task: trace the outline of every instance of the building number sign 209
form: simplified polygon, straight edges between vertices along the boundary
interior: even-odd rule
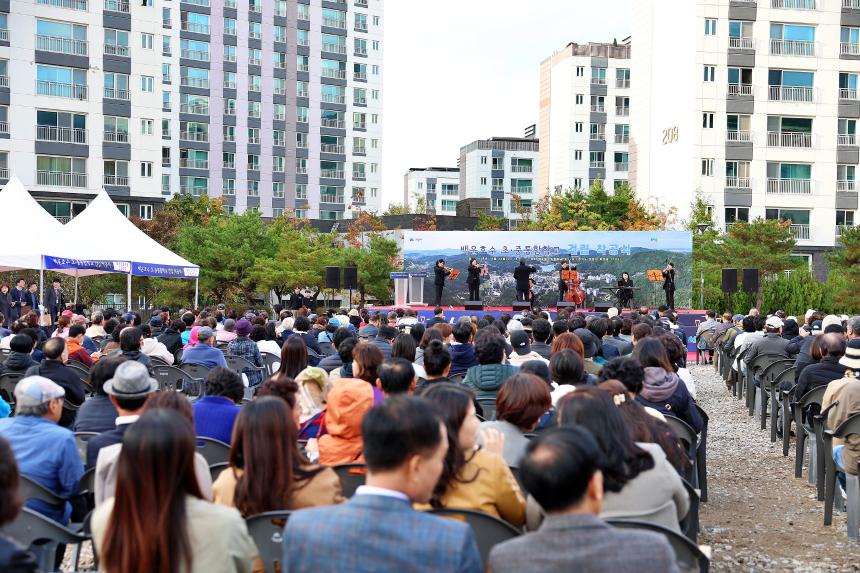
[[[679,127],[676,126],[661,130],[663,134],[662,141],[662,145],[667,145],[678,141],[678,128]]]

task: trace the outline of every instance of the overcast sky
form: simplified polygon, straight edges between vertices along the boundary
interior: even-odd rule
[[[607,41],[620,40],[630,34],[631,0],[435,0],[431,2],[408,0],[386,0],[385,5],[383,204],[403,201],[403,176],[409,167],[456,166],[460,147],[476,139],[498,136],[522,137],[524,128],[538,121],[539,66],[541,61],[570,42]]]

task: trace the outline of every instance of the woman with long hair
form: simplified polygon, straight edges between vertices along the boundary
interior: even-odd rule
[[[117,467],[116,495],[97,508],[92,516],[91,527],[102,571],[106,573],[167,573],[250,572],[253,560],[258,553],[240,513],[236,510],[204,501],[194,471],[195,438],[192,425],[180,413],[166,409],[156,409],[143,414],[126,432]]]
[[[430,501],[430,507],[437,508],[473,509],[498,517],[518,527],[525,522],[525,501],[518,484],[503,457],[504,438],[497,430],[491,429],[481,432],[483,447],[478,446],[480,423],[476,415],[472,393],[465,387],[450,383],[438,383],[429,386],[422,396],[433,402],[438,408],[446,425],[449,446],[444,462],[443,470]]]
[[[559,422],[561,426],[580,426],[591,432],[603,453],[603,468],[604,502],[601,517],[608,519],[634,519],[658,524],[680,532],[679,522],[686,514],[689,508],[689,498],[678,473],[667,460],[660,445],[634,441],[627,426],[609,394],[601,389],[587,387],[578,389],[564,397],[559,404]]]
[[[0,321],[0,327],[5,327],[13,322],[12,311],[12,299],[9,285],[5,282],[0,284],[0,314],[4,317]],[[18,308],[14,308],[16,317],[18,313]]]
[[[649,337],[637,344],[634,351],[634,357],[638,359],[644,370],[643,388],[635,398],[645,406],[650,406],[665,415],[672,415],[682,420],[691,426],[697,434],[703,428],[703,421],[696,407],[695,403],[686,386],[675,371],[663,341],[660,337]]]
[[[308,358],[307,347],[301,337],[295,336],[290,336],[286,340],[281,348],[281,356],[279,369],[275,374],[276,377],[286,377],[294,379],[303,370],[308,366]]]
[[[422,365],[418,365],[414,364],[416,357],[417,345],[414,338],[408,333],[400,333],[394,340],[392,347],[392,358],[397,357],[403,358],[412,363],[416,378],[426,378],[426,372]]]

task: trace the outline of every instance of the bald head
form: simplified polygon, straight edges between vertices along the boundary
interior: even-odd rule
[[[828,333],[821,336],[820,347],[823,354],[832,357],[841,357],[845,354],[847,343],[845,338],[843,335],[836,333]]]

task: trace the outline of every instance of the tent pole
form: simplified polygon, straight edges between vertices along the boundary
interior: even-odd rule
[[[44,256],[40,256],[40,261],[39,287],[39,297],[42,297],[44,294]],[[32,309],[39,314],[40,325],[41,323],[41,313],[38,308]]]
[[[195,285],[194,306],[195,311],[198,307],[199,285],[199,277],[198,277],[196,278],[195,279]]]
[[[127,302],[128,312],[132,312],[131,300],[132,286],[132,275],[130,272],[127,276]]]
[[[78,285],[78,275],[79,271],[77,268],[75,271],[75,277],[74,298],[74,303],[77,307],[78,301],[78,296],[79,292]]]

